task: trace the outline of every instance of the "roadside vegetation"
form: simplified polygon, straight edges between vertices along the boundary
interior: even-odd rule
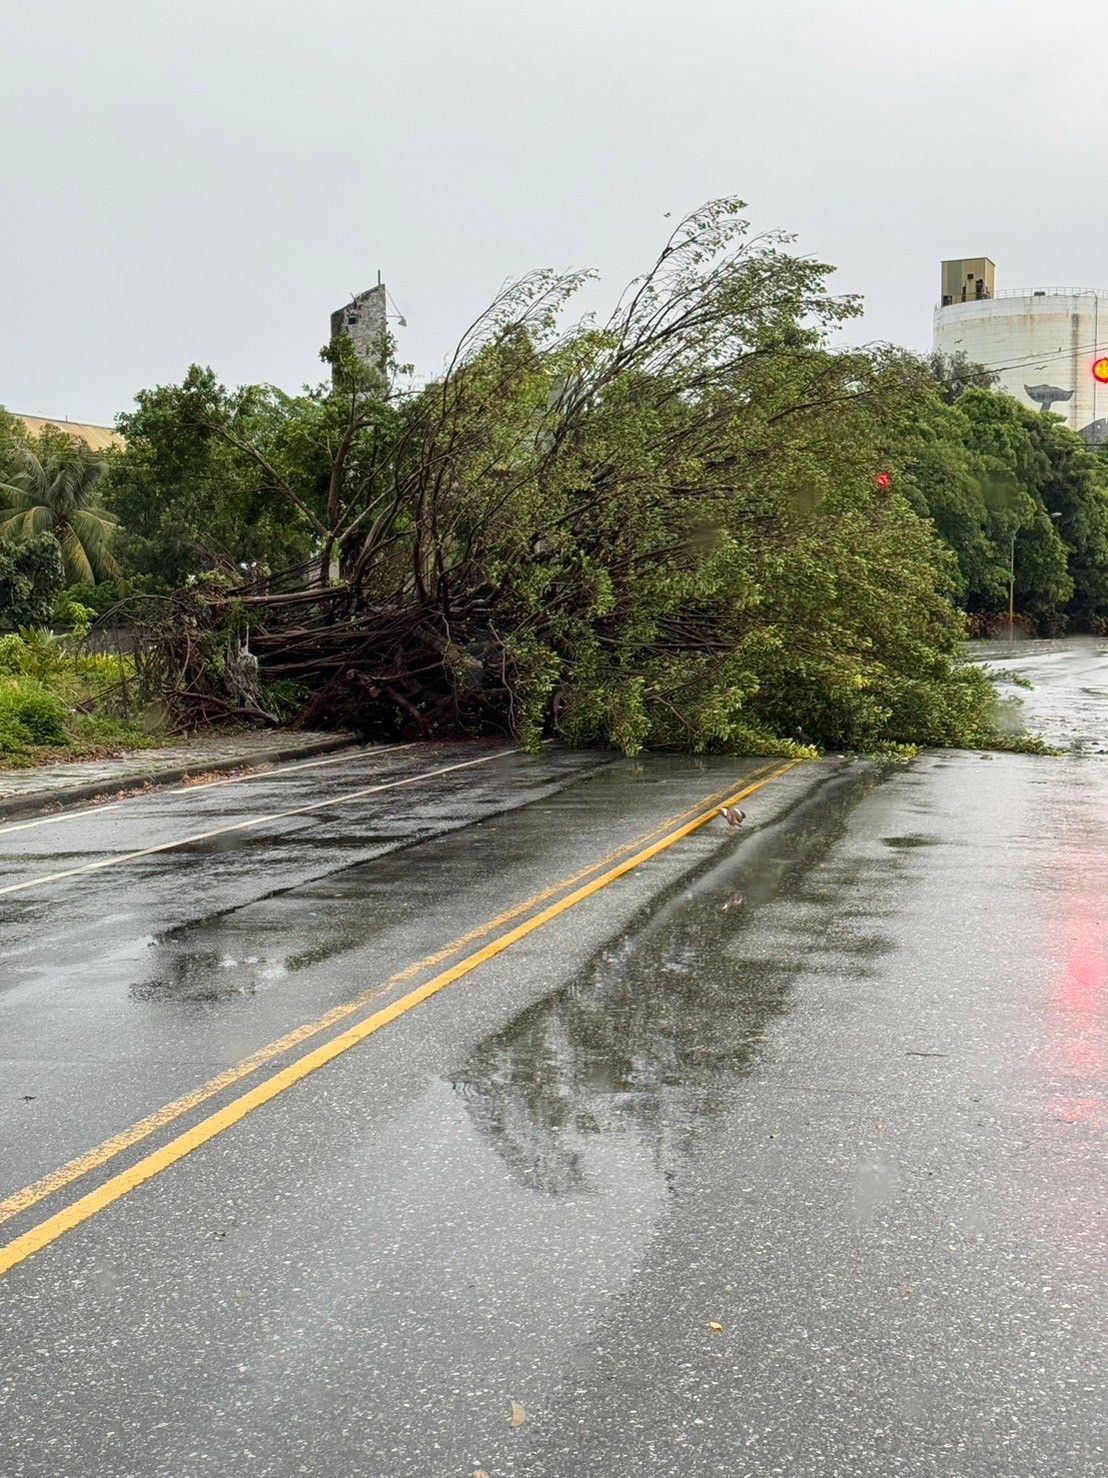
[[[151,741],[138,721],[133,663],[124,655],[95,654],[85,646],[93,611],[76,600],[69,582],[77,579],[90,586],[99,576],[120,574],[109,546],[118,526],[99,501],[97,488],[106,468],[67,438],[49,435],[29,441],[9,422],[1,428],[0,497],[0,764],[20,766],[56,759],[108,754],[145,745]]]
[[[135,678],[128,658],[85,652],[79,626],[76,636],[61,638],[40,627],[0,636],[0,762],[10,766],[22,766],[57,759],[107,755],[149,745],[153,740],[138,722],[126,691]]]
[[[141,704],[157,697],[175,724],[302,719],[419,736],[508,731],[533,744],[546,734],[577,744],[803,755],[823,747],[903,754],[916,745],[1029,746],[1005,722],[988,678],[958,656],[963,638],[1004,618],[1013,567],[1017,608],[1031,630],[1108,630],[1108,464],[1052,416],[1031,413],[993,390],[981,368],[888,349],[835,350],[834,332],[859,312],[858,301],[829,292],[830,267],[796,255],[787,236],[751,234],[740,201],[720,200],[689,216],[605,320],[571,321],[570,303],[588,274],[535,273],[506,289],[466,334],[440,379],[415,389],[399,364],[362,365],[343,338],[324,349],[331,380],[295,396],[264,385],[231,390],[195,365],[179,384],[145,389],[119,421],[127,449],[95,461],[71,443],[29,442],[15,421],[0,419],[0,624],[22,631],[1,681],[21,685],[29,705],[56,698],[70,746],[100,723],[134,726]],[[97,616],[138,629],[142,660],[82,656],[81,622]],[[21,667],[42,626],[68,622],[81,615],[54,672]]]

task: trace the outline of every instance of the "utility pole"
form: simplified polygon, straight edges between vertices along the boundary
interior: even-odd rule
[[[1009,611],[1008,615],[1009,635],[1009,641],[1014,640],[1014,616],[1015,612],[1014,599],[1016,531],[1014,530],[1011,537],[1010,554],[1009,589]]]

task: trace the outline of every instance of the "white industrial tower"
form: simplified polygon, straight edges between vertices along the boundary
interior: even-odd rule
[[[1054,411],[1092,445],[1108,440],[1108,292],[1066,287],[996,290],[996,267],[987,257],[943,261],[941,299],[934,313],[934,347],[946,355],[962,353],[998,375],[1000,389],[1030,407]],[[1100,303],[1105,303],[1105,326],[1100,326]]]

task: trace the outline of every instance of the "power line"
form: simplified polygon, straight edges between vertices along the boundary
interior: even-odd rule
[[[1108,353],[1108,346],[1103,346],[1093,343],[1034,354],[1028,354],[1007,362],[974,360],[984,368],[991,371],[999,371],[1028,368],[1059,359],[1072,359],[1084,354],[1097,354],[1103,347]],[[968,357],[974,358],[970,351],[964,350]],[[962,344],[965,340],[956,340],[954,344]]]

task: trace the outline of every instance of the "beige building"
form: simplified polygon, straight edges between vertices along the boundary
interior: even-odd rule
[[[941,305],[945,307],[954,303],[994,298],[996,293],[996,266],[987,256],[969,259],[954,259],[942,262]]]
[[[14,419],[21,422],[32,435],[37,435],[47,428],[56,429],[84,442],[93,451],[101,451],[113,448],[124,448],[125,439],[114,428],[85,423],[77,423],[66,420],[14,414]]]

